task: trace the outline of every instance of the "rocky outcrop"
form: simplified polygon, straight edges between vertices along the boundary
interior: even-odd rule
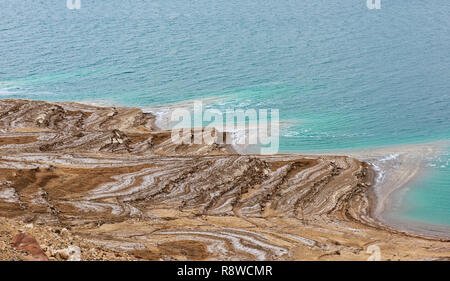
[[[219,153],[231,150],[229,146],[221,145],[211,146],[197,145],[189,146],[172,144],[170,132],[156,131],[154,125],[154,116],[135,108],[117,108],[95,107],[72,103],[49,103],[36,101],[14,100],[1,100],[0,105],[0,152],[7,153],[36,153],[43,152],[48,153],[52,152],[65,153],[95,153],[99,152],[121,154],[167,155]]]
[[[237,155],[227,145],[174,145],[170,139],[170,132],[160,131],[154,127],[154,117],[132,108],[102,108],[72,103],[50,103],[34,101],[8,100],[0,102],[0,215],[18,220],[28,220],[37,225],[48,225],[68,229],[83,241],[79,243],[80,253],[69,245],[48,249],[50,257],[58,259],[90,259],[82,243],[91,243],[102,249],[133,256],[137,259],[168,260],[222,260],[363,259],[370,258],[366,248],[373,245],[381,248],[383,259],[442,259],[450,256],[448,242],[413,237],[384,228],[370,216],[373,203],[371,192],[373,172],[367,164],[346,156],[263,155]]]
[[[24,233],[20,233],[14,236],[14,247],[19,250],[23,250],[27,252],[31,255],[31,260],[40,261],[48,261],[48,258],[34,237],[31,236]]]

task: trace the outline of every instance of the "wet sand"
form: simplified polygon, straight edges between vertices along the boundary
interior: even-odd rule
[[[441,238],[423,237],[384,226],[377,216],[385,207],[378,208],[376,202],[383,202],[384,195],[376,190],[376,173],[369,163],[348,156],[308,155],[289,154],[268,156],[236,154],[232,147],[225,145],[174,145],[170,139],[170,132],[155,127],[155,116],[135,108],[98,107],[72,103],[53,103],[19,100],[2,100],[0,106],[0,215],[18,222],[30,222],[38,227],[42,225],[69,229],[83,243],[91,243],[103,250],[117,253],[104,259],[113,259],[119,252],[139,259],[160,260],[366,260],[371,257],[373,246],[379,247],[382,260],[441,260],[450,258],[450,241]],[[408,180],[415,170],[404,166],[396,177],[389,177],[397,184]],[[93,259],[91,255],[85,255],[86,259]]]

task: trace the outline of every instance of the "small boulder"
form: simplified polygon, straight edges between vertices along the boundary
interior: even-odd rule
[[[69,232],[68,229],[64,228],[60,231],[61,236],[68,237],[69,236]]]
[[[47,261],[49,260],[47,256],[41,248],[35,238],[31,236],[24,233],[20,233],[14,236],[14,247],[19,250],[23,250],[27,252],[32,256],[32,260],[39,261]]]
[[[81,259],[81,249],[77,246],[70,246],[65,249],[60,250],[56,251],[56,255],[55,256],[60,259],[70,261],[80,261]]]

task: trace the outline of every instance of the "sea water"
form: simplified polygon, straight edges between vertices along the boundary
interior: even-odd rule
[[[444,141],[450,140],[450,1],[395,1],[381,0],[381,9],[367,9],[366,0],[245,0],[189,0],[140,1],[112,0],[81,0],[81,9],[69,10],[65,0],[0,0],[0,98],[21,98],[54,101],[79,101],[100,104],[146,107],[189,100],[211,98],[218,108],[279,108],[281,123],[280,152],[328,151]],[[394,215],[417,222],[450,225],[450,168],[445,153],[425,162],[429,172],[402,196],[401,204]]]

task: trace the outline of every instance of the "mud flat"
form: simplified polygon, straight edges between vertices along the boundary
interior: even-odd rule
[[[98,253],[106,253],[96,257],[82,252],[82,259],[111,259],[115,257],[152,260],[366,260],[379,250],[382,260],[444,260],[450,258],[450,241],[443,238],[423,237],[386,227],[373,215],[378,212],[373,195],[377,174],[369,163],[347,156],[303,155],[238,155],[227,145],[176,145],[171,142],[170,132],[158,129],[153,115],[134,108],[97,107],[73,103],[54,103],[20,100],[1,100],[0,105],[0,216],[6,217],[5,224],[33,224],[35,232],[44,226],[56,229],[68,229],[83,249],[83,242],[98,247]],[[42,247],[47,248],[48,240],[36,238]]]

